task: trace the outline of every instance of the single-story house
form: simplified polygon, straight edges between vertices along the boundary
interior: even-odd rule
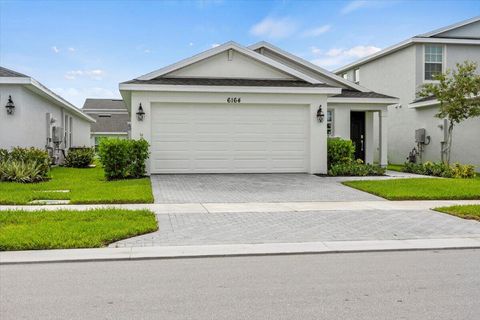
[[[91,125],[91,145],[97,148],[101,138],[108,137],[113,138],[128,139],[130,132],[130,118],[124,101],[120,99],[97,99],[87,98],[82,108],[83,112],[97,121]]]
[[[25,147],[34,147],[48,150],[56,160],[61,161],[70,147],[90,146],[90,127],[95,120],[55,93],[31,77],[0,66],[0,148],[9,149],[16,146]]]
[[[357,148],[356,157],[372,163],[375,149],[379,149],[381,166],[387,165],[387,106],[398,102],[397,98],[377,93],[340,77],[294,55],[265,42],[246,47],[231,41],[176,63],[120,84],[119,88],[130,115],[132,139],[144,138],[149,142],[151,151],[148,169],[150,173],[240,173],[301,172],[316,174],[327,173],[327,135],[353,140]],[[379,144],[373,145],[373,113],[379,113]]]
[[[376,91],[389,95],[394,95],[399,98],[399,103],[389,107],[389,117],[396,120],[389,123],[388,131],[390,144],[388,154],[389,160],[393,163],[404,163],[413,148],[417,150],[417,161],[443,161],[448,125],[445,119],[440,119],[434,116],[438,113],[439,103],[435,98],[425,98],[419,97],[418,92],[422,85],[429,83],[435,83],[434,74],[457,68],[455,64],[470,61],[478,63],[480,68],[480,15],[473,18],[418,35],[386,48],[374,54],[344,66],[336,70],[336,74]],[[451,161],[473,164],[480,170],[480,116],[464,121],[454,128]]]

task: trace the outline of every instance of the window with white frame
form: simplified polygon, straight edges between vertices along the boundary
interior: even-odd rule
[[[425,44],[425,49],[424,80],[434,80],[435,75],[442,73],[443,69],[443,45],[433,44]]]
[[[333,121],[334,115],[333,110],[327,110],[327,134],[329,137],[333,137],[334,133]]]
[[[67,115],[65,115],[64,120],[64,144],[66,150],[72,146],[72,130],[73,120],[71,116]]]
[[[359,83],[360,81],[360,69],[358,68],[354,70],[354,81],[355,83]]]

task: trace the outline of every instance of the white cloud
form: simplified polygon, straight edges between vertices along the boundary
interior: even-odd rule
[[[282,18],[276,19],[269,17],[263,18],[263,20],[251,27],[250,33],[256,36],[271,38],[284,38],[289,36],[293,34],[297,29],[296,24],[289,18]]]
[[[74,47],[69,47],[68,50],[70,52],[75,52],[76,51]]]
[[[315,28],[304,31],[303,34],[304,37],[316,37],[327,32],[331,29],[331,26],[329,25],[324,25]]]
[[[65,79],[70,80],[74,80],[80,77],[87,77],[94,80],[102,80],[105,75],[104,71],[100,69],[95,69],[91,70],[75,70],[69,71],[64,75]]]
[[[58,49],[57,46],[52,46],[51,48],[54,53],[59,53],[60,51],[59,47]]]
[[[369,0],[371,1],[361,0],[355,0],[350,2],[345,6],[341,9],[341,14],[347,14],[362,8],[383,8],[389,6],[394,5],[399,1],[375,1]]]
[[[144,49],[144,53],[148,54],[152,52],[151,51],[150,49]]]
[[[214,48],[219,46],[221,45],[217,43],[213,43],[212,45],[211,43],[211,48]]]
[[[195,43],[191,42],[190,41],[189,46],[194,46],[194,44]]]
[[[373,46],[366,46],[360,45],[348,49],[338,48],[332,48],[326,51],[320,49],[315,47],[311,47],[311,53],[316,57],[310,61],[320,66],[327,68],[338,67],[358,59],[368,56],[377,52],[381,50],[380,48]]]

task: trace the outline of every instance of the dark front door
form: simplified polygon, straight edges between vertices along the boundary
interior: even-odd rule
[[[355,159],[360,159],[365,161],[365,112],[351,112],[350,123],[351,121],[351,126],[350,131],[351,139],[355,147]]]

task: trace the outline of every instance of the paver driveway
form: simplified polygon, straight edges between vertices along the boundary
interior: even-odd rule
[[[120,241],[110,246],[115,247],[203,245],[222,244],[244,244],[330,241],[363,240],[433,239],[474,237],[480,237],[480,223],[470,220],[465,220],[445,214],[426,210],[337,210],[335,211],[276,212],[209,213],[181,213],[157,214],[160,229],[156,232]]]
[[[307,174],[191,174],[185,175],[177,174],[175,175],[152,175],[151,180],[155,203],[226,203],[259,202],[340,201],[355,201],[382,200],[382,198],[345,186],[339,182],[346,178],[320,177]]]

